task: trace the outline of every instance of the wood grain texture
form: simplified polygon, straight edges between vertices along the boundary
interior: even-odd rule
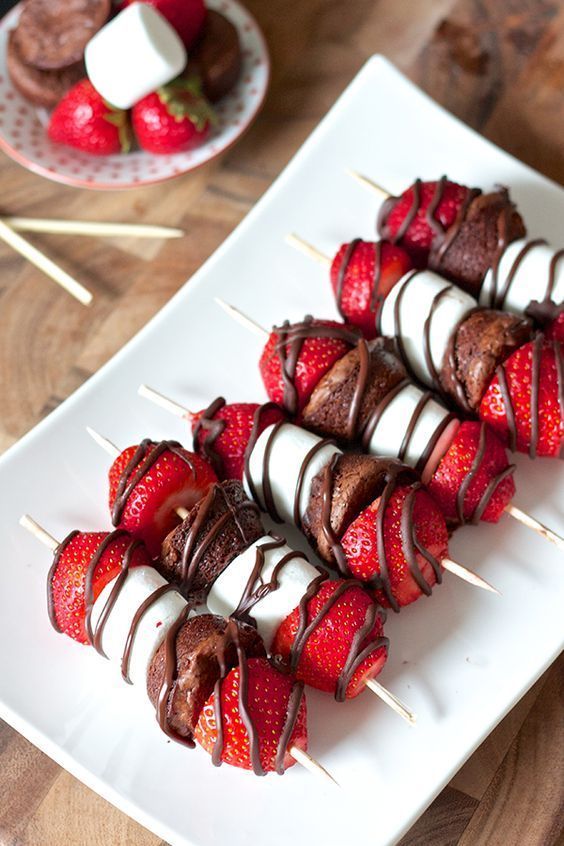
[[[557,180],[564,182],[564,8],[559,0],[416,0],[268,0],[245,0],[265,30],[272,51],[274,67],[272,87],[261,117],[241,142],[220,161],[165,185],[110,195],[65,188],[33,176],[1,156],[2,209],[14,214],[160,223],[183,227],[188,235],[179,241],[159,242],[43,236],[29,238],[93,290],[96,302],[86,311],[0,243],[0,451],[6,448],[63,400],[141,328],[228,235],[260,197],[369,56],[382,51],[443,105],[500,145]],[[402,846],[564,846],[562,831],[564,783],[562,692],[564,661],[560,660],[535,686],[482,745],[402,841]],[[81,846],[165,846],[161,842],[68,775],[6,725],[0,723],[0,846],[48,846],[65,843]]]

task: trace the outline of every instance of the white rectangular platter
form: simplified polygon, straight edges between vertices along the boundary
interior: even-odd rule
[[[248,843],[340,846],[356,840],[378,846],[396,842],[490,731],[556,657],[563,644],[564,561],[554,548],[506,517],[499,525],[463,529],[453,541],[453,553],[500,588],[501,598],[473,589],[448,574],[441,588],[389,620],[390,658],[380,680],[418,712],[418,726],[412,730],[369,693],[342,706],[321,695],[309,695],[310,749],[329,768],[344,788],[337,792],[295,766],[286,776],[261,779],[225,766],[216,770],[203,750],[189,752],[160,734],[150,706],[120,681],[118,672],[92,652],[51,631],[45,608],[45,583],[49,554],[18,526],[19,515],[27,510],[59,537],[74,527],[97,529],[109,526],[106,499],[107,458],[84,432],[88,423],[124,447],[145,436],[189,439],[185,425],[135,395],[142,380],[198,409],[221,392],[233,401],[264,398],[256,364],[261,341],[219,311],[212,298],[221,295],[266,325],[309,312],[326,318],[336,314],[325,271],[285,245],[283,236],[294,230],[330,254],[343,241],[373,235],[377,201],[344,173],[351,166],[397,191],[418,176],[433,179],[445,172],[453,179],[487,188],[498,182],[510,186],[532,234],[542,234],[558,245],[564,216],[564,191],[488,143],[439,108],[378,56],[369,61],[273,186],[237,230],[166,307],[110,363],[0,459],[0,716],[81,780],[174,846],[241,846]],[[564,480],[561,462],[518,460],[516,502],[562,532],[564,528]]]

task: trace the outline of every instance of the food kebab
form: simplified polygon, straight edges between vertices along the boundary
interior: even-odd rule
[[[439,181],[424,182],[419,179],[398,197],[387,196],[380,209],[377,225],[378,232],[383,239],[406,250],[417,267],[427,267],[452,280],[485,306],[523,314],[533,303],[537,315],[539,303],[546,310],[551,301],[559,305],[564,299],[564,250],[551,248],[543,238],[527,239],[525,225],[506,189],[500,188],[488,193],[452,182],[443,176]],[[354,174],[381,194],[386,192],[364,177]]]
[[[263,775],[274,770],[281,774],[297,760],[320,773],[328,775],[307,753],[306,703],[302,684],[290,674],[280,672],[266,659],[263,643],[256,629],[246,623],[210,614],[195,615],[193,606],[155,570],[144,544],[119,528],[111,533],[73,531],[60,543],[26,515],[20,522],[52,549],[54,556],[48,579],[49,616],[55,629],[84,644],[91,644],[100,654],[119,664],[125,681],[146,690],[156,709],[159,724],[168,737],[192,748],[195,740],[210,753],[215,765],[225,762]]]
[[[397,461],[364,455],[344,455],[334,443],[285,421],[274,405],[236,404],[228,405],[220,398],[203,412],[192,417],[196,447],[212,460],[222,476],[226,473],[242,477],[247,491],[275,521],[292,523],[299,528],[322,559],[345,577],[355,576],[374,590],[379,602],[397,610],[424,595],[430,595],[435,584],[441,581],[443,567],[482,588],[494,590],[489,584],[448,557],[448,535],[444,516],[413,470]],[[144,395],[163,404],[156,392],[144,387]],[[165,399],[165,404],[184,416],[187,410]],[[275,412],[280,418],[272,423]]]
[[[240,618],[257,626],[269,653],[309,685],[333,694],[338,701],[357,696],[366,685],[409,722],[413,722],[414,716],[398,699],[375,680],[386,660],[388,640],[383,637],[384,612],[358,581],[350,578],[328,581],[327,574],[312,566],[303,553],[292,551],[281,537],[267,535],[261,522],[257,505],[247,498],[239,481],[231,480],[220,484],[214,484],[164,540],[157,569],[170,582],[176,584],[182,596],[194,603],[206,602],[211,611]],[[133,504],[139,501],[135,489],[136,485],[153,486],[156,475],[142,458],[133,466],[130,455],[139,455],[139,448],[129,448],[121,452],[109,441],[90,429],[91,436],[115,458],[109,471],[110,491],[110,511],[114,513],[115,493],[124,479],[130,479],[128,499]],[[141,505],[141,511],[146,511],[145,524],[155,520],[152,510]],[[150,454],[159,445],[144,441],[144,451]],[[140,477],[140,466],[145,475]]]
[[[366,452],[399,459],[416,468],[441,506],[450,526],[479,521],[497,522],[505,511],[561,548],[564,542],[560,537],[511,502],[515,489],[510,465],[501,442],[487,426],[473,421],[460,421],[428,392],[408,380],[405,368],[384,340],[366,342],[355,329],[330,321],[314,321],[310,318],[293,325],[287,323],[268,333],[237,310],[218,300],[228,313],[267,339],[260,363],[264,384],[270,398],[280,403],[303,425],[320,434],[351,444],[360,441]]]

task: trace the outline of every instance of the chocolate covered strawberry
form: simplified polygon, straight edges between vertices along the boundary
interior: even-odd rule
[[[528,453],[532,459],[537,456],[559,456],[564,442],[564,356],[562,344],[558,340],[546,341],[540,333],[536,338],[517,349],[499,366],[482,399],[479,409],[480,418],[488,423],[510,449]]]
[[[382,610],[359,584],[350,579],[323,582],[304,607],[296,608],[282,623],[277,630],[271,649],[277,660],[282,663],[306,684],[334,695],[339,701],[356,696],[363,690],[367,681],[376,677],[384,666],[387,657],[388,639],[383,636],[383,622],[385,618]]]
[[[428,483],[427,488],[439,505],[449,525],[456,525],[483,520],[487,522],[497,522],[516,492],[513,477],[514,466],[509,464],[503,444],[486,424],[473,421],[464,421],[459,427],[451,444]]]
[[[100,96],[88,79],[83,79],[71,88],[62,98],[51,114],[47,130],[48,136],[52,141],[70,146],[93,155],[109,155],[129,152],[131,144],[131,131],[127,112],[113,107]]]
[[[223,398],[219,397],[204,410],[192,416],[191,421],[194,439],[194,449],[206,457],[212,463],[219,479],[243,479],[246,456],[264,429],[284,419],[286,414],[273,402],[262,405],[255,403],[237,403],[227,404]]]
[[[189,452],[173,441],[153,442],[145,439],[140,445],[127,448],[114,460],[109,472],[109,500],[113,525],[126,529],[145,542],[151,555],[158,555],[163,539],[180,522],[175,510],[180,507],[189,509],[198,502],[217,479],[211,465],[199,455]]]
[[[360,336],[357,329],[344,327],[340,322],[316,320],[307,315],[302,322],[291,324],[287,321],[278,327],[274,327],[264,348],[259,363],[259,367],[267,394],[272,401],[284,407],[290,415],[299,415],[306,404],[315,386],[337,361],[345,355],[357,342]]]
[[[354,576],[374,588],[379,602],[397,609],[415,601],[424,593],[428,595],[436,582],[441,581],[440,561],[448,555],[448,535],[444,518],[438,506],[427,492],[418,485],[392,484],[353,520],[340,541],[348,567]]]
[[[367,242],[358,238],[341,246],[331,264],[330,274],[331,282],[339,310],[345,321],[359,328],[367,339],[376,337],[376,320],[382,301],[396,282],[412,268],[412,262],[408,254],[400,247],[385,241]]]
[[[391,196],[383,203],[378,220],[378,232],[385,238],[404,247],[419,266],[423,266],[437,236],[442,235],[454,224],[464,205],[473,194],[471,189],[442,177],[439,181],[424,181],[418,179],[398,197]]]
[[[92,632],[90,626],[90,616],[94,603],[104,588],[120,574],[124,569],[151,564],[147,551],[142,543],[133,539],[126,531],[111,532],[73,532],[56,548],[54,561],[48,579],[48,605],[51,622],[56,629],[83,644],[92,643]]]
[[[180,78],[141,99],[132,109],[132,125],[139,144],[146,151],[157,154],[171,154],[188,150],[201,143],[207,137],[215,119],[214,111],[201,93],[199,81],[189,78]]]
[[[278,671],[264,657],[245,660],[242,655],[240,662],[219,684],[204,706],[195,730],[195,740],[211,754],[214,765],[225,763],[263,775],[269,772],[282,773],[295,762],[289,750],[296,747],[305,751],[307,747],[306,704],[302,685],[291,676]]]

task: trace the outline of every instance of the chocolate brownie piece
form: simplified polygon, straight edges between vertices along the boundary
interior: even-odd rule
[[[175,679],[168,698],[166,714],[168,726],[182,737],[191,739],[202,708],[213,691],[215,683],[221,676],[221,660],[226,671],[238,664],[237,648],[229,628],[236,627],[240,645],[247,657],[265,657],[265,648],[257,631],[249,625],[226,620],[222,617],[210,614],[203,614],[188,619],[178,631],[175,642]],[[165,679],[166,667],[166,641],[156,652],[150,665],[147,678],[147,692],[152,703],[156,708]]]
[[[348,432],[348,419],[352,401],[358,385],[360,366],[360,354],[357,346],[338,361],[323,377],[315,388],[302,414],[303,425],[320,435],[334,437],[343,440],[350,440]],[[387,349],[382,338],[368,343],[369,357],[369,365],[354,437],[359,437],[375,408],[385,395],[407,376],[405,368],[396,355]]]
[[[204,599],[214,581],[236,556],[265,534],[257,506],[248,499],[239,481],[229,480],[212,486],[204,498],[192,508],[185,520],[170,533],[163,542],[162,555],[157,567],[166,579],[177,584],[182,592],[199,601]]]
[[[510,313],[487,309],[477,309],[471,313],[458,327],[453,334],[441,368],[440,377],[443,389],[458,403],[459,399],[458,391],[462,391],[469,410],[476,410],[499,364],[506,360],[513,351],[531,339],[532,333],[532,326],[529,320]]]
[[[242,54],[237,29],[227,18],[212,9],[208,10],[201,37],[189,56],[188,71],[192,70],[196,72],[201,80],[203,93],[208,100],[215,102],[220,99],[231,90],[238,80],[242,63]]]
[[[66,68],[59,70],[40,70],[24,62],[21,56],[14,30],[9,33],[7,49],[7,69],[13,85],[21,95],[35,105],[48,108],[54,107],[68,90],[85,75],[84,63],[80,61]]]
[[[332,465],[332,473],[326,467],[317,474],[312,481],[309,504],[304,515],[303,523],[304,531],[313,547],[324,561],[334,566],[335,558],[329,541],[324,530],[323,507],[324,492],[329,484],[331,489],[330,526],[332,531],[337,539],[341,539],[348,527],[367,506],[381,495],[385,485],[389,468],[398,468],[399,462],[367,455],[347,454],[340,456]],[[414,471],[405,466],[400,474],[411,482],[416,477]]]
[[[21,57],[24,62],[41,70],[56,70],[68,67],[82,60],[86,44],[104,24],[108,18],[111,10],[111,0],[26,0],[16,30],[16,39]]]
[[[500,242],[507,244],[526,235],[526,231],[524,223],[509,195],[507,189],[501,188],[493,192],[476,196],[470,203],[461,222],[457,222],[448,230],[443,238],[437,239],[429,257],[429,267],[450,279],[478,299],[482,282],[488,270],[492,265],[498,253]]]

